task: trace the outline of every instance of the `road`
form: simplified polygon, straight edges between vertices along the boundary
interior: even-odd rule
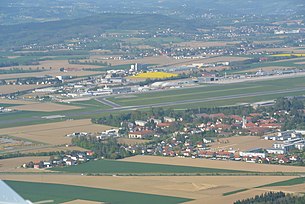
[[[257,92],[242,94],[238,94],[222,96],[206,98],[204,99],[191,99],[171,102],[167,102],[135,106],[121,106],[117,105],[116,107],[109,109],[103,110],[85,111],[75,112],[67,114],[66,113],[66,118],[71,118],[79,116],[88,117],[90,117],[90,115],[94,115],[104,113],[110,113],[122,111],[129,111],[148,108],[157,107],[162,107],[180,105],[198,103],[210,102],[217,101],[235,99],[249,97],[263,96],[267,95],[282,94],[304,91],[304,95],[305,93],[305,87],[302,87],[298,88],[288,89],[273,91],[265,91]],[[32,122],[41,120],[45,120],[39,117],[35,116],[32,117],[9,120],[0,121],[0,125],[7,125],[17,123],[28,122]]]

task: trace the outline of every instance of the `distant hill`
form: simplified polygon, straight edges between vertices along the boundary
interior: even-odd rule
[[[64,20],[39,23],[32,23],[13,25],[0,26],[0,46],[10,46],[12,45],[17,46],[25,44],[36,43],[46,44],[59,42],[76,37],[93,36],[91,35],[103,33],[108,30],[149,30],[161,28],[171,28],[182,31],[189,30],[195,30],[196,26],[194,22],[177,18],[154,14],[102,14],[100,15],[92,16],[79,19]]]
[[[75,0],[34,0],[1,0],[0,13],[0,25],[17,24],[31,22],[41,22],[66,19],[74,19],[104,13],[124,13],[137,14],[150,13],[167,15],[186,16],[199,14],[202,12],[207,12],[211,10],[218,11],[222,13],[233,14],[246,14],[253,13],[258,15],[281,14],[285,15],[285,11],[294,11],[298,10],[300,5],[304,5],[304,0],[163,0],[159,1],[155,0]]]

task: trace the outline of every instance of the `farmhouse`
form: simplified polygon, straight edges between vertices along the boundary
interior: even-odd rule
[[[176,119],[174,118],[168,117],[164,117],[164,122],[166,122],[171,123],[176,121]]]
[[[167,128],[173,125],[173,123],[169,122],[165,122],[163,123],[158,123],[157,126],[158,127],[162,129]]]
[[[148,123],[146,121],[136,120],[135,123],[137,126],[143,127]]]
[[[155,133],[153,131],[149,130],[145,130],[141,131],[129,132],[128,135],[129,138],[133,138],[140,139],[145,138],[149,136],[151,136]]]

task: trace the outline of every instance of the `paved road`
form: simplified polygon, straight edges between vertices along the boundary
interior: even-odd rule
[[[249,97],[261,96],[278,94],[282,94],[294,92],[304,91],[304,95],[305,93],[305,87],[302,87],[298,88],[288,89],[273,91],[267,91],[255,92],[243,94],[228,95],[226,96],[213,97],[202,99],[191,99],[172,102],[165,102],[154,104],[145,105],[133,106],[117,107],[110,109],[102,110],[86,111],[74,113],[66,114],[67,118],[71,117],[80,116],[85,116],[83,117],[89,116],[94,114],[107,113],[122,111],[127,111],[147,108],[156,107],[162,107],[178,105],[191,104],[193,103],[208,102],[224,100],[235,99]],[[10,120],[0,121],[0,124],[10,124],[24,122],[31,122],[40,120],[44,120],[38,117],[28,117],[30,118],[25,118]]]
[[[109,106],[113,108],[117,108],[122,106],[120,105],[108,100],[109,99],[105,98],[101,97],[103,98],[96,98],[95,100],[99,102]]]

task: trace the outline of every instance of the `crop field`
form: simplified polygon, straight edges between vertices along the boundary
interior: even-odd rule
[[[3,85],[5,86],[1,86],[0,90],[0,94],[5,94],[14,93],[18,91],[24,91],[40,88],[46,87],[48,85]]]
[[[132,145],[138,144],[142,144],[150,142],[150,140],[140,139],[134,139],[124,138],[120,137],[122,138],[118,138],[118,142],[121,144]]]
[[[257,136],[237,136],[233,137],[225,138],[220,138],[218,142],[211,143],[211,149],[216,150],[228,150],[232,149],[236,150],[245,151],[250,149],[259,148],[271,148],[274,143],[274,141],[264,140]]]
[[[1,174],[1,178],[4,180],[9,180],[27,182],[38,182],[45,185],[56,184],[59,189],[65,185],[81,186],[85,188],[91,188],[104,190],[106,189],[116,191],[126,191],[136,193],[152,194],[155,195],[171,197],[186,198],[189,202],[183,201],[188,204],[199,204],[203,203],[207,204],[222,203],[231,203],[236,200],[257,195],[267,191],[266,189],[260,189],[255,187],[277,182],[296,178],[291,176],[128,176],[124,177],[120,176],[92,176],[70,175],[65,175],[61,174],[57,175],[52,174],[38,175],[25,175]],[[55,200],[56,194],[53,194],[53,198],[47,197],[35,199],[33,201],[44,200]],[[240,190],[242,189],[249,189],[249,190],[225,196],[223,194]],[[28,186],[28,193],[37,190],[38,186]],[[72,199],[93,200],[85,197],[79,197]],[[55,193],[55,191],[51,189],[48,191]],[[177,201],[177,203],[182,202],[182,201]],[[154,199],[158,199],[156,196]]]
[[[53,123],[42,124],[26,126],[9,128],[0,129],[0,136],[5,134],[19,138],[21,138],[39,142],[48,144],[57,145],[69,144],[71,142],[71,138],[65,136],[74,132],[88,132],[95,133],[104,131],[113,128],[111,127],[102,125],[92,124],[90,119],[84,119],[82,120],[71,120]]]
[[[55,111],[55,108],[52,112],[34,111],[19,111],[8,113],[0,114],[4,117],[0,117],[0,128],[14,127],[19,126],[32,125],[36,124],[49,123],[58,122],[62,119],[50,119],[48,120],[40,118],[44,116],[57,115],[71,115],[66,117],[69,119],[81,119],[88,118],[97,117],[101,114],[95,114],[94,111],[99,110],[110,109],[110,107],[106,105],[96,101],[92,99],[92,100],[67,103],[56,103],[55,105],[58,107],[65,107],[65,109],[71,106],[74,107],[81,107],[79,108],[72,108],[72,110],[67,110]],[[2,100],[4,104],[11,104],[12,108],[17,107],[22,104],[26,105],[30,105],[37,102],[30,101],[14,100],[8,100],[0,99],[0,103]],[[80,112],[88,112],[86,116],[79,115]],[[26,121],[27,118],[31,118],[33,117],[37,119]],[[44,107],[44,110],[48,110],[48,107]],[[5,123],[8,121],[12,121],[12,123]],[[90,114],[91,110],[94,113]]]
[[[294,56],[299,57],[305,57],[305,54],[300,54],[294,53],[290,54],[292,53],[288,54],[289,53],[285,54],[279,54],[273,55],[271,56],[280,57],[290,57]]]
[[[140,173],[138,174],[145,173],[239,173],[242,171],[229,170],[212,168],[204,167],[206,168],[194,167],[188,167],[176,165],[157,164],[153,164],[134,162],[121,161],[109,160],[99,160],[97,161],[93,161],[76,166],[67,167],[63,167],[53,168],[52,170],[56,171],[60,171],[72,173],[126,173],[135,174]]]
[[[260,70],[268,72],[276,70],[284,70],[293,68],[291,67],[275,66],[268,66],[266,67],[259,67],[251,69],[250,69],[245,70],[247,71],[243,70],[235,73],[253,72],[256,72]]]
[[[300,53],[305,54],[305,51],[297,47],[287,47],[283,48],[263,48],[252,50],[251,52],[277,52],[290,53],[294,52],[292,53]]]
[[[273,70],[274,67],[278,69],[276,70],[280,70],[280,67],[282,67],[282,69],[303,68],[301,64],[298,64],[304,62],[305,59],[302,57],[297,57],[299,58],[288,59],[275,61],[259,62],[260,63],[246,64],[242,69],[234,70],[226,70],[227,73],[239,73],[252,72],[258,69],[261,69],[265,71],[271,70],[269,69]]]
[[[10,186],[23,197],[34,202],[50,200],[55,201],[51,203],[61,203],[79,199],[85,200],[106,202],[116,204],[129,204],[140,203],[153,204],[157,203],[164,204],[176,204],[188,201],[190,201],[190,199],[181,198],[138,193],[123,191],[113,190],[76,186],[56,184],[36,183],[32,182],[6,181],[6,183]]]
[[[52,103],[32,103],[34,104],[29,104],[17,106],[11,107],[16,110],[28,111],[32,111],[49,112],[60,111],[71,110],[80,109],[80,107],[67,105]]]
[[[219,47],[232,46],[232,45],[240,43],[241,42],[236,41],[232,41],[228,42],[222,41],[192,41],[188,42],[174,43],[174,45],[181,47],[188,47],[192,48],[205,47]]]
[[[148,156],[135,156],[133,157],[125,158],[120,161],[137,162],[151,164],[175,165],[180,165],[192,167],[206,168],[223,169],[239,171],[265,172],[305,172],[305,167],[295,166],[272,165],[264,164],[250,163],[242,162],[222,161],[218,160],[200,159],[183,158],[173,157]]]
[[[277,182],[269,184],[268,184],[260,187],[265,187],[280,186],[289,186],[303,184],[305,183],[305,177],[301,177],[299,178],[295,178],[288,180]]]
[[[132,78],[136,78],[149,79],[147,78],[154,79],[164,79],[173,77],[177,77],[179,75],[170,73],[162,72],[148,72],[146,73],[141,73],[137,75],[132,77]]]
[[[19,105],[24,104],[30,104],[34,103],[32,101],[18,100],[12,100],[1,98],[0,99],[0,103],[3,104]]]
[[[178,89],[166,91],[140,94],[133,94],[138,97],[128,98],[108,98],[112,101],[118,104],[127,106],[144,105],[167,102],[173,102],[186,100],[199,99],[208,99],[212,97],[219,97],[232,95],[237,94],[246,94],[258,92],[272,91],[276,91],[293,88],[302,87],[305,85],[304,77],[299,77],[299,78],[262,81],[260,83],[252,82],[248,82],[222,85],[206,86],[191,88]],[[236,98],[250,97],[252,96],[242,96]],[[227,99],[220,99],[217,101],[225,100]],[[270,95],[271,93],[265,94]]]
[[[48,157],[24,157],[16,158],[4,159],[0,160],[0,172],[37,172],[37,170],[35,169],[30,169],[18,168],[22,165],[31,161],[35,162],[38,161],[44,160],[48,160],[50,157],[46,156]]]

